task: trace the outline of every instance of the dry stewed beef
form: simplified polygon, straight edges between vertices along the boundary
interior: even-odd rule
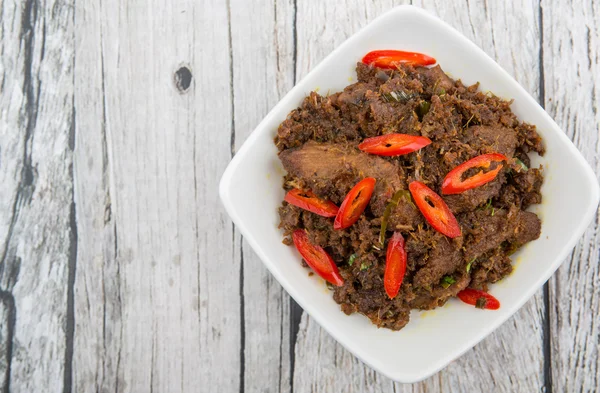
[[[541,203],[542,169],[530,167],[529,152],[544,153],[542,141],[533,126],[520,122],[510,109],[510,102],[478,90],[478,85],[466,86],[448,77],[439,66],[428,68],[403,65],[396,70],[384,70],[358,63],[357,68],[358,82],[347,86],[343,91],[326,96],[313,92],[280,124],[275,141],[282,164],[288,173],[284,180],[284,189],[298,188],[306,189],[339,205],[352,187],[364,177],[375,177],[376,186],[369,205],[359,220],[347,229],[334,231],[331,218],[325,218],[284,202],[280,208],[280,226],[284,232],[284,243],[291,245],[290,234],[297,229],[306,229],[311,242],[324,248],[338,265],[345,285],[333,289],[333,296],[345,313],[362,313],[378,326],[398,330],[408,323],[411,308],[430,309],[441,306],[465,287],[487,290],[488,285],[508,275],[512,269],[510,255],[524,244],[540,236],[541,222],[535,214],[524,210],[532,204]],[[385,250],[379,243],[382,216],[393,195],[415,180],[423,182],[439,194],[442,180],[449,171],[464,162],[479,155],[493,152],[504,154],[510,160],[492,182],[456,195],[442,196],[461,225],[462,236],[451,240],[429,226],[406,191],[391,212],[386,233],[388,239],[394,231],[400,231],[406,240],[407,269],[399,294],[391,300],[384,291]],[[381,157],[361,152],[357,146],[363,139],[388,133],[399,133],[428,136],[433,142],[419,151],[397,157]]]

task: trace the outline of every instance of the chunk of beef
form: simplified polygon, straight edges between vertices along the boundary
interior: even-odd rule
[[[441,234],[436,232],[433,236],[435,240],[434,247],[430,250],[428,255],[424,258],[423,267],[418,270],[414,276],[412,284],[416,287],[431,288],[439,282],[442,277],[453,272],[462,265],[464,261],[462,257],[459,239],[452,240]]]
[[[415,229],[419,224],[423,224],[424,222],[423,216],[413,203],[409,202],[404,199],[400,199],[399,203],[390,215],[387,229],[391,231],[405,231]]]
[[[429,111],[423,117],[421,132],[423,136],[425,136],[435,141],[448,141],[459,138],[462,124],[462,115],[451,105],[446,105],[446,100],[434,95],[431,99],[431,103]]]
[[[394,330],[399,330],[408,323],[410,315],[410,308],[407,303],[413,297],[411,283],[403,283],[398,296],[390,300],[385,292],[382,279],[385,266],[382,255],[376,256],[370,253],[358,256],[351,266],[347,264],[340,266],[340,273],[344,279],[343,285],[334,289],[334,300],[341,305],[341,309],[347,314],[358,312],[363,314],[379,327],[385,327]]]
[[[545,153],[545,148],[542,140],[536,130],[536,127],[532,125],[524,123],[518,123],[516,127],[518,133],[519,141],[521,148],[524,152],[534,151],[542,155]]]
[[[456,296],[457,293],[469,286],[471,279],[469,275],[463,272],[457,278],[455,283],[445,288],[440,285],[438,285],[432,289],[420,288],[415,291],[415,297],[410,303],[410,307],[419,309],[428,310],[442,306],[451,297]]]
[[[285,203],[279,209],[280,222],[279,227],[284,229],[284,238],[283,243],[287,245],[292,245],[291,234],[300,224],[300,217],[301,211],[298,207]]]
[[[508,208],[514,205],[523,209],[533,204],[538,204],[542,202],[541,188],[543,177],[541,169],[534,168],[524,171],[519,168],[520,172],[512,171],[508,176],[508,183],[503,186],[497,200],[500,207]],[[517,164],[513,166],[519,167]]]
[[[518,216],[517,225],[511,237],[507,239],[513,246],[517,248],[531,241],[538,239],[541,233],[541,221],[538,216],[534,213],[526,211],[519,211]]]
[[[359,82],[368,83],[378,85],[382,84],[390,78],[392,74],[392,70],[385,70],[379,69],[363,63],[358,61],[356,68],[357,76]]]
[[[514,129],[500,126],[473,126],[465,129],[465,135],[464,142],[468,144],[479,152],[477,154],[500,153],[510,158],[515,154],[515,149],[518,145],[517,133]]]
[[[366,96],[369,104],[369,116],[367,124],[362,126],[363,132],[366,136],[370,137],[385,134],[399,132],[400,129],[405,129],[410,128],[410,124],[415,124],[415,118],[413,105],[396,103],[395,105],[390,105],[384,101],[378,93],[374,92],[368,92]]]
[[[446,74],[439,65],[430,68],[424,67],[416,67],[414,70],[417,75],[416,78],[421,81],[423,85],[428,86],[430,95],[439,95],[447,92],[454,87],[454,83],[452,79],[446,75]]]
[[[364,153],[349,145],[339,144],[321,144],[310,141],[301,146],[303,147],[285,150],[278,155],[284,167],[291,175],[302,179],[309,188],[319,196],[330,199],[335,203],[341,203],[346,194],[357,182],[366,177],[372,177],[377,180],[374,193],[371,199],[371,208],[375,216],[381,216],[385,209],[387,202],[396,190],[405,189],[406,185],[402,169],[381,157]]]
[[[359,107],[364,100],[367,92],[375,90],[376,88],[374,84],[368,83],[359,82],[351,85],[347,87],[337,96],[336,105],[341,109],[346,110]]]
[[[357,140],[361,136],[358,125],[352,121],[340,115],[338,109],[334,106],[331,98],[327,97],[323,97],[312,91],[309,96],[304,99],[301,107],[291,112],[286,119],[280,125],[275,139],[275,143],[280,150],[293,147],[299,147],[305,142],[311,139],[324,142],[345,142],[349,140]]]
[[[493,283],[498,281],[512,272],[511,260],[502,250],[496,249],[489,253],[474,263],[471,269],[471,275],[472,279],[469,285],[470,287],[487,291],[488,287],[488,283]]]
[[[379,93],[385,98],[385,102],[391,104],[391,106],[395,106],[397,104],[405,104],[411,101],[420,101],[424,94],[423,85],[421,82],[415,79],[395,78],[391,78],[379,87]]]
[[[501,246],[504,242],[508,242],[517,246],[517,247],[539,237],[541,228],[541,224],[539,218],[533,213],[519,210],[518,208],[513,208],[507,211],[502,209],[487,208],[471,212],[460,217],[461,225],[463,232],[463,236],[467,236],[465,243],[464,259],[468,261],[474,260],[484,254]]]
[[[516,186],[517,190],[520,192],[522,199],[521,207],[524,209],[533,204],[538,204],[542,202],[541,189],[543,178],[541,169],[535,168],[531,168],[528,170],[513,174],[512,181]]]
[[[325,218],[303,210],[302,215],[303,226],[310,229],[308,233],[311,243],[316,244],[326,249],[330,254],[336,263],[347,264],[349,256],[353,254],[357,257],[356,261],[360,267],[360,263],[373,249],[373,245],[378,243],[380,227],[363,216],[352,226],[344,231],[331,230],[332,222],[330,218]]]
[[[473,210],[487,203],[489,199],[493,198],[499,195],[501,188],[505,181],[505,174],[501,171],[493,181],[482,186],[468,190],[459,194],[451,195],[443,195],[443,198],[452,212],[456,214],[467,211]]]

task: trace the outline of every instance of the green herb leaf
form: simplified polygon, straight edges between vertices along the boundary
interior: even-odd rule
[[[466,272],[469,273],[471,269],[471,267],[473,263],[476,259],[477,258],[473,258],[467,265],[466,268]]]
[[[518,165],[520,166],[522,171],[527,171],[529,169],[520,159],[516,158],[515,160]]]
[[[493,217],[495,213],[495,209],[496,208],[492,207],[492,211],[491,216]]]
[[[400,199],[402,199],[409,203],[415,207],[416,207],[412,199],[412,197],[410,191],[406,190],[401,190],[397,192],[400,194]]]
[[[509,246],[507,247],[505,252],[507,256],[509,256],[513,254],[518,250],[518,246],[515,244],[509,244]]]
[[[456,281],[453,277],[449,276],[446,276],[442,278],[442,280],[441,284],[443,288],[447,288],[451,285],[455,283]]]
[[[492,199],[490,198],[487,203],[485,207],[485,209],[489,209],[490,208],[492,203]]]
[[[421,122],[423,118],[430,110],[431,106],[431,102],[427,101],[421,101],[418,108],[417,109],[417,114],[419,118],[419,119]]]
[[[370,266],[370,265],[364,262],[362,264],[361,262],[360,270],[362,271],[367,270]]]
[[[385,100],[383,101],[389,102],[393,101],[395,102],[404,103],[414,98],[415,98],[415,94],[411,93],[408,93],[402,90],[397,90],[399,91],[390,91],[392,92],[382,94],[381,97]]]
[[[352,266],[357,256],[355,255],[357,254],[353,254],[349,257],[348,264],[350,266]]]

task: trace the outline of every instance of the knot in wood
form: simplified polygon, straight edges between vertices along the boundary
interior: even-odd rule
[[[185,66],[181,66],[175,73],[174,76],[174,82],[177,88],[181,93],[185,93],[189,88],[191,84],[192,80],[192,74],[189,68]]]

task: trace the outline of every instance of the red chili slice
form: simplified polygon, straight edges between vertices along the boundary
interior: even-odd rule
[[[355,185],[346,196],[341,205],[334,221],[334,229],[338,230],[347,228],[354,224],[358,219],[367,206],[369,202],[375,186],[376,179],[368,177],[362,180]]]
[[[407,154],[418,150],[430,144],[431,140],[427,137],[410,135],[397,133],[393,133],[365,139],[358,147],[361,150],[368,153],[381,156],[395,156]]]
[[[403,63],[422,66],[435,64],[437,59],[420,53],[395,50],[376,50],[368,53],[363,57],[362,62],[379,68],[388,69],[395,69],[399,63]]]
[[[444,179],[442,186],[442,193],[448,195],[461,193],[467,190],[475,188],[485,184],[495,179],[500,170],[502,169],[503,165],[498,165],[496,168],[485,173],[481,170],[477,173],[463,180],[462,177],[467,170],[474,168],[489,168],[493,162],[500,162],[509,160],[506,156],[498,153],[491,153],[478,156],[459,165],[449,172]]]
[[[488,293],[483,291],[470,288],[468,288],[459,292],[457,296],[460,300],[468,304],[473,305],[479,308],[492,310],[496,310],[500,308],[500,302],[493,296]]]
[[[331,201],[318,198],[314,193],[309,190],[305,191],[298,189],[291,189],[286,195],[284,199],[287,202],[291,204],[324,217],[334,217],[337,215],[339,208]]]
[[[310,243],[307,233],[303,230],[300,229],[293,232],[292,236],[295,247],[312,270],[325,280],[336,286],[342,286],[344,281],[339,273],[338,269],[330,255],[320,246]]]
[[[400,232],[395,232],[389,241],[386,253],[386,264],[384,276],[384,287],[386,292],[390,299],[393,299],[398,293],[404,277],[406,270],[407,254],[405,250],[405,240]]]
[[[456,219],[442,198],[432,190],[424,184],[418,181],[414,181],[409,184],[409,189],[414,200],[417,206],[429,224],[439,232],[451,238],[457,237],[461,235],[461,229]]]

